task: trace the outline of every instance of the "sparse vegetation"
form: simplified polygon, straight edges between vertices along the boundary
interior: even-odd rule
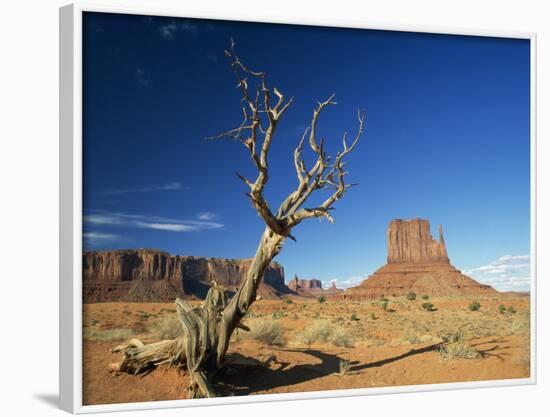
[[[430,312],[434,311],[434,306],[433,304],[429,302],[426,302],[422,304],[422,309],[424,309],[426,311]]]
[[[312,344],[317,343],[331,343],[336,346],[343,347],[353,347],[353,339],[349,333],[345,328],[336,326],[326,320],[317,320],[310,326],[308,326],[296,334],[295,338],[295,342],[300,345],[306,345],[310,349]]]
[[[132,329],[123,328],[119,329],[92,330],[85,330],[82,337],[86,340],[104,342],[120,341],[129,339],[135,335],[134,331]]]
[[[389,303],[388,300],[384,299],[386,300],[381,301],[380,305],[383,310],[386,311],[387,311]]]
[[[430,296],[425,294],[421,296],[422,300],[426,301],[429,300],[430,297],[428,297]]]
[[[151,334],[156,338],[160,340],[175,339],[183,334],[183,330],[180,322],[176,315],[173,314],[156,320],[150,325],[148,329]]]
[[[416,299],[416,293],[414,291],[410,291],[406,296],[407,300],[411,301],[415,301]]]
[[[255,340],[268,345],[284,345],[284,329],[280,321],[276,321],[264,318],[256,318],[247,320],[245,324],[250,328],[250,331],[241,333],[243,339]]]
[[[339,362],[339,373],[340,375],[344,375],[350,370],[351,366],[351,361],[342,359]]]
[[[341,327],[337,327],[332,329],[332,333],[328,339],[334,346],[350,348],[354,347],[354,341],[351,335],[345,328]]]
[[[322,295],[317,298],[317,299],[319,303],[323,303],[326,302],[326,296]]]
[[[376,320],[378,318],[374,312],[372,312],[370,313],[370,317],[372,320]]]
[[[501,303],[498,307],[498,310],[500,314],[504,314],[506,311],[506,307],[502,304]]]
[[[358,321],[360,320],[356,314],[354,313],[353,312],[350,318],[351,321]]]
[[[464,332],[460,331],[456,331],[452,332],[448,332],[446,336],[446,343],[440,347],[439,352],[441,356],[445,359],[474,359],[479,357],[479,352],[473,347],[465,341],[465,336]]]
[[[468,309],[471,311],[478,311],[482,305],[476,300],[469,304]]]
[[[507,312],[511,314],[515,314],[516,312],[515,308],[513,306],[509,306],[507,310]]]
[[[286,314],[281,311],[276,311],[272,313],[272,317],[274,320],[278,320],[283,318],[285,315]]]
[[[291,305],[289,304],[293,304],[293,300],[289,298],[287,298],[286,300],[285,298],[285,303]]]

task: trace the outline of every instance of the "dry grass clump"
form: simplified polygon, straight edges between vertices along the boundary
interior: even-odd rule
[[[421,329],[414,327],[407,327],[402,334],[401,339],[401,343],[406,344],[416,344],[431,343],[439,341],[440,339],[429,334],[421,331]]]
[[[335,346],[344,347],[353,347],[354,341],[348,330],[342,327],[339,327],[326,320],[315,320],[311,326],[308,326],[304,329],[296,334],[295,339],[295,343],[308,346],[309,349],[313,343],[330,343]]]
[[[517,362],[520,366],[529,370],[530,368],[531,362],[530,347],[528,344],[527,346],[523,346],[520,351],[517,361]]]
[[[446,332],[442,337],[447,343],[440,347],[439,350],[440,355],[445,359],[474,359],[479,357],[479,352],[465,341],[465,332],[458,330],[460,331]]]
[[[160,340],[164,340],[173,339],[180,337],[183,333],[183,331],[181,323],[175,314],[160,318],[154,321],[148,328],[149,332],[156,338]]]
[[[123,328],[119,329],[108,329],[102,330],[86,329],[83,334],[84,340],[107,342],[127,340],[134,336],[135,333],[132,329]]]
[[[284,329],[280,321],[258,317],[246,321],[246,325],[251,329],[247,332],[239,332],[242,339],[255,340],[268,345],[284,345]]]
[[[526,312],[519,313],[513,315],[510,321],[510,325],[509,330],[511,335],[530,335],[530,315],[528,311]]]
[[[348,373],[351,368],[351,361],[342,359],[339,362],[339,375],[344,375]]]
[[[333,333],[329,336],[329,340],[334,346],[350,348],[354,347],[354,339],[347,330],[341,327],[337,327],[333,329]]]

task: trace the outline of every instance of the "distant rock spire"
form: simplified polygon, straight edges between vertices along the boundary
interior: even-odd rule
[[[439,227],[439,243],[441,254],[441,256],[443,259],[448,258],[447,252],[442,230],[442,224],[440,224]]]

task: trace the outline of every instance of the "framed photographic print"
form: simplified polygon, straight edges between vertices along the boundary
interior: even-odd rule
[[[292,19],[245,21],[236,16],[78,5],[60,9],[60,189],[60,322],[60,396],[62,409],[77,413],[301,399],[535,383],[535,361],[535,34],[499,33]]]

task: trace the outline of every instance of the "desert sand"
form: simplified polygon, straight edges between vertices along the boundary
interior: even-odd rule
[[[329,299],[321,303],[316,299],[293,296],[278,300],[262,300],[254,303],[244,321],[253,330],[247,333],[241,330],[235,332],[229,351],[266,363],[240,371],[232,368],[217,377],[216,390],[220,395],[247,395],[330,390],[524,378],[529,377],[530,354],[529,296],[499,294],[495,297],[454,296],[423,299],[420,293],[414,301],[402,296],[360,301]],[[187,378],[185,370],[163,365],[142,377],[111,371],[110,364],[120,361],[122,355],[110,352],[111,348],[134,336],[147,343],[171,337],[177,323],[173,303],[96,303],[84,305],[83,396],[85,405],[182,399],[187,398]],[[475,312],[468,309],[475,300],[481,305]],[[421,306],[427,303],[434,305],[431,312]]]

